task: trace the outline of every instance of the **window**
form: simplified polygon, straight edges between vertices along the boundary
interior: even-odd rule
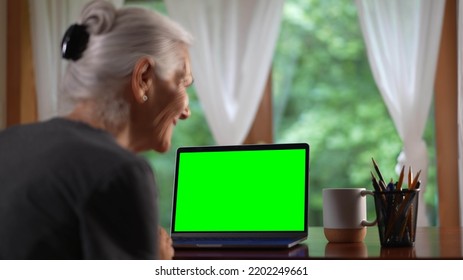
[[[326,187],[362,187],[373,189],[370,183],[371,157],[375,158],[386,178],[398,179],[394,169],[402,145],[371,74],[354,2],[347,0],[337,1],[331,0],[285,0],[280,35],[275,54],[273,66],[274,138],[276,142],[308,142],[311,146],[310,197],[309,226],[322,226],[322,205],[321,190]],[[165,154],[145,153],[146,158],[152,163],[161,192],[160,196],[161,224],[169,228],[175,152],[178,146],[210,145],[215,144],[193,88],[189,93],[192,116],[186,121],[178,124],[174,133],[171,150]],[[430,167],[425,202],[428,206],[431,226],[436,224],[437,214],[435,205],[437,200],[433,116],[432,112],[425,133],[430,159]],[[165,13],[164,4],[160,1],[149,1],[140,3]],[[373,205],[369,205],[369,218],[374,216]],[[131,4],[137,4],[136,1],[127,1]]]
[[[365,187],[372,190],[370,172],[372,168],[371,157],[375,158],[386,178],[393,178],[395,182],[398,177],[394,169],[402,144],[371,74],[355,5],[352,1],[300,0],[287,0],[285,4],[282,24],[274,62],[273,74],[275,142],[308,142],[311,146],[311,161],[310,225],[322,225],[321,189],[328,187]],[[426,190],[426,203],[429,207],[431,225],[436,223],[436,182],[433,116],[431,114],[425,134],[430,158],[429,180]],[[374,212],[373,207],[369,207],[373,216]]]

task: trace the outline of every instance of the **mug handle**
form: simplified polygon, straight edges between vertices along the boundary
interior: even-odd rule
[[[371,222],[366,220],[363,220],[361,223],[362,226],[372,226],[376,225],[377,221],[377,219],[375,219],[375,220]],[[374,197],[374,192],[372,191],[366,190],[362,190],[361,193],[362,196],[370,195]]]

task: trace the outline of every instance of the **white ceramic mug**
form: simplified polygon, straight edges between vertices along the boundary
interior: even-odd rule
[[[376,225],[376,220],[370,222],[366,220],[367,212],[366,195],[374,196],[372,191],[368,191],[364,188],[327,188],[323,190],[323,223],[325,236],[329,242],[361,242],[364,240],[366,233],[366,227]]]

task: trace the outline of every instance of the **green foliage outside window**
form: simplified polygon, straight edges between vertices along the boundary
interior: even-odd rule
[[[394,170],[402,145],[386,107],[372,77],[359,24],[356,7],[351,0],[286,0],[281,29],[274,61],[273,81],[275,112],[275,142],[308,142],[311,146],[311,162],[310,225],[322,225],[322,208],[321,189],[328,187],[364,187],[372,189],[370,182],[371,158],[375,158],[387,179],[392,178],[396,181],[398,177]],[[431,114],[425,134],[431,163],[425,198],[425,202],[429,209],[431,224],[435,224],[436,187],[434,136],[433,119]],[[371,211],[374,216],[374,208],[370,206]]]

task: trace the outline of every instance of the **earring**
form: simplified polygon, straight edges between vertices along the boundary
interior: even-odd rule
[[[143,102],[146,102],[148,99],[147,95],[143,95],[142,98]]]

